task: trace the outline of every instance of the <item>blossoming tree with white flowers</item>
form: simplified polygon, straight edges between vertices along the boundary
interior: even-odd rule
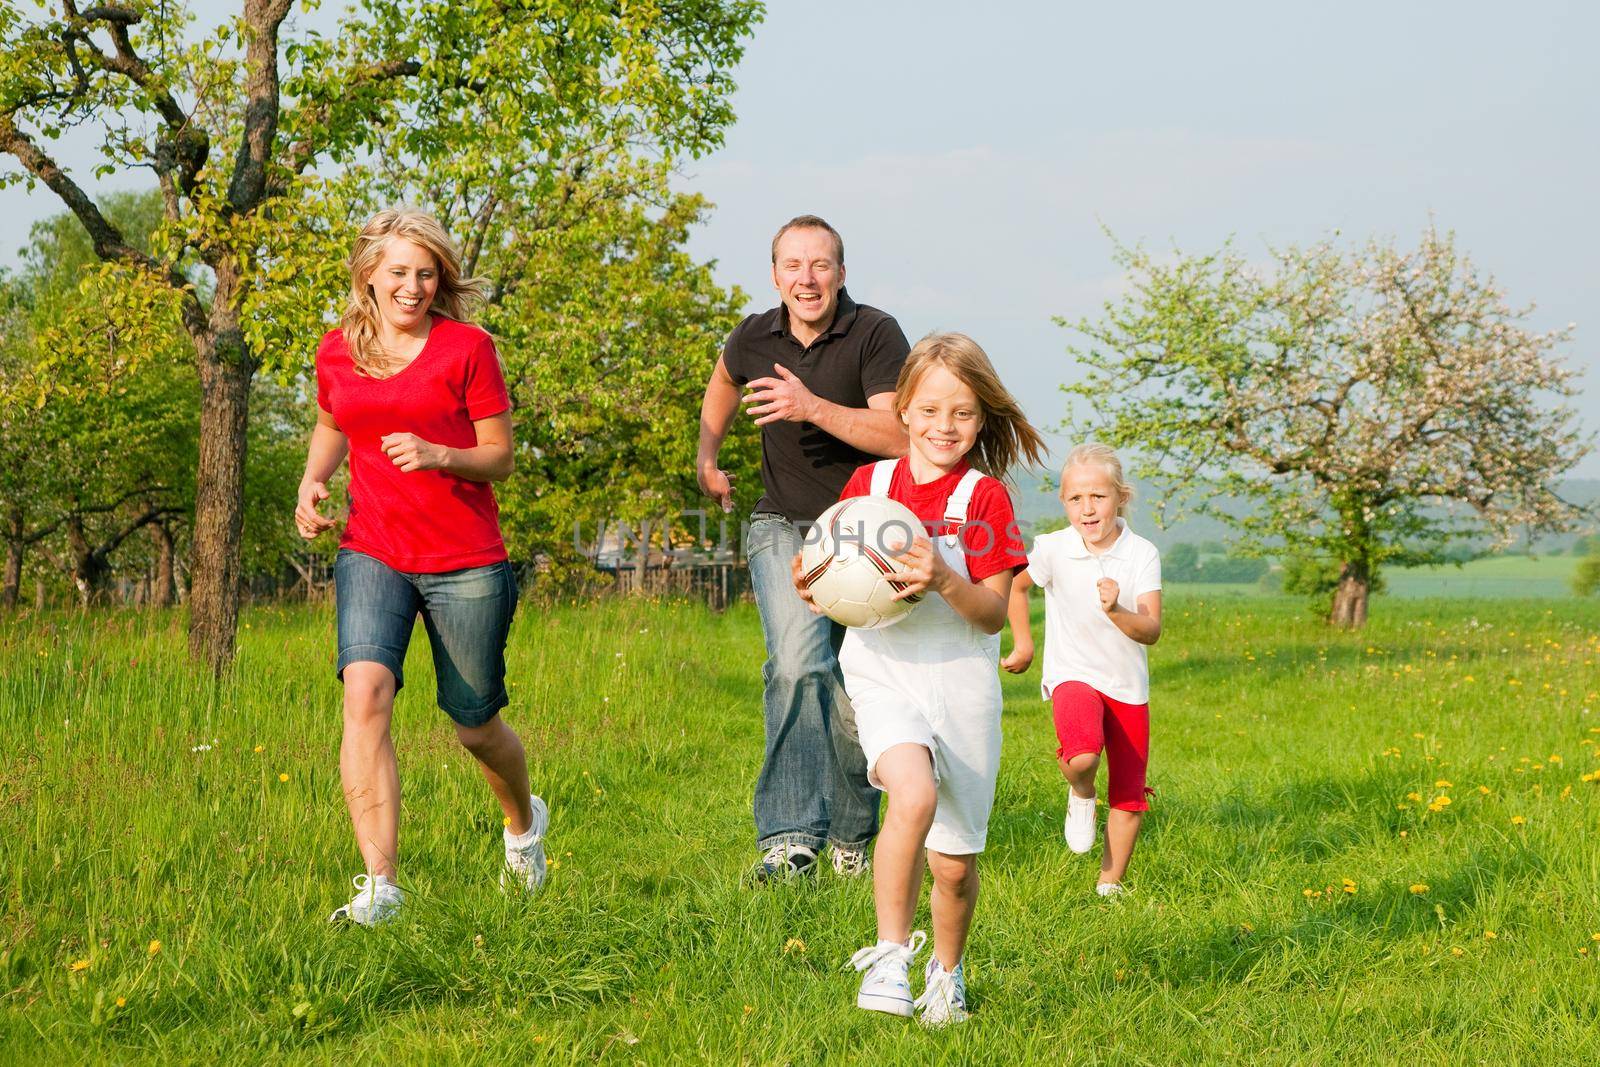
[[[1107,304],[1102,319],[1077,324],[1090,343],[1073,351],[1089,373],[1067,391],[1075,397],[1069,428],[1136,451],[1134,472],[1171,492],[1166,503],[1218,516],[1239,529],[1243,548],[1319,558],[1338,567],[1328,621],[1351,629],[1365,624],[1370,585],[1383,565],[1435,561],[1449,541],[1486,532],[1502,546],[1519,530],[1562,530],[1580,513],[1556,492],[1555,480],[1590,450],[1563,398],[1574,395],[1573,373],[1552,355],[1575,327],[1538,333],[1525,325],[1532,309],[1510,307],[1499,287],[1456,249],[1454,236],[1429,229],[1414,250],[1375,241],[1348,253],[1332,241],[1275,252],[1270,270],[1255,269],[1230,246],[1213,255],[1161,257],[1119,245],[1117,255],[1131,282],[1125,297]]]

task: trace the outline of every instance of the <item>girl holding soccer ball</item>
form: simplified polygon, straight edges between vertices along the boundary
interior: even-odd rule
[[[1070,522],[1069,528],[1039,536],[1011,590],[1010,620],[1015,643],[1002,665],[1014,674],[1026,671],[1034,656],[1027,592],[1036,583],[1046,591],[1046,626],[1042,692],[1052,705],[1059,744],[1057,756],[1069,786],[1064,832],[1067,846],[1076,853],[1090,852],[1096,836],[1096,774],[1103,749],[1107,760],[1109,813],[1097,891],[1101,896],[1119,895],[1147,803],[1146,773],[1149,750],[1149,689],[1146,647],[1155,643],[1161,634],[1160,558],[1155,546],[1129,529],[1123,516],[1132,495],[1116,453],[1108,445],[1082,444],[1069,454],[1061,472],[1061,500]]]
[[[864,973],[856,1004],[861,1008],[910,1017],[917,1007],[926,1026],[961,1021],[967,1014],[962,958],[978,894],[977,856],[983,851],[999,765],[1001,690],[995,664],[1014,571],[1026,564],[1010,498],[1000,479],[1021,460],[1038,463],[1045,447],[979,346],[964,334],[948,333],[925,336],[911,351],[898,377],[894,405],[909,431],[909,455],[858,468],[840,497],[876,495],[900,501],[925,522],[929,537],[918,536],[899,558],[908,568],[899,598],[922,595],[923,603],[890,628],[848,630],[838,657],[873,785],[888,793],[888,807],[873,859],[878,940],[855,954],[851,962]],[[921,890],[924,861],[933,875],[931,902],[934,944],[921,997],[912,997],[908,970],[927,937],[911,928]],[[796,589],[810,602],[796,556]]]

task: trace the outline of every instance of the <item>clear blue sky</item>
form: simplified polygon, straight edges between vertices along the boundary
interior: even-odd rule
[[[1432,217],[1505,286],[1513,303],[1537,301],[1536,326],[1580,325],[1565,358],[1588,373],[1579,409],[1587,429],[1600,423],[1600,218],[1593,190],[1600,182],[1600,7],[1577,3],[1158,4],[772,1],[737,74],[739,121],[718,153],[685,166],[683,185],[706,193],[718,208],[691,247],[751,295],[751,311],[772,304],[766,246],[776,224],[802,211],[821,213],[844,232],[851,293],[898,315],[911,338],[934,328],[964,329],[984,344],[1036,422],[1057,422],[1065,406],[1056,386],[1076,374],[1055,316],[1091,316],[1120,283],[1102,224],[1124,240],[1208,251],[1232,235],[1254,257],[1270,244],[1313,240],[1335,228],[1358,239],[1374,233],[1412,242]],[[51,193],[0,192],[0,255],[13,256],[33,221],[60,208]],[[1600,477],[1600,458],[1590,457],[1579,473]]]

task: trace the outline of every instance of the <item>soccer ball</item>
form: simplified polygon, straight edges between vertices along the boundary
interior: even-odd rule
[[[811,592],[815,604],[830,618],[846,626],[871,629],[890,626],[904,618],[922,599],[920,595],[894,600],[893,596],[907,586],[896,578],[907,568],[894,557],[907,549],[925,526],[908,507],[885,497],[866,496],[843,499],[826,510],[806,534],[801,554],[801,584]]]

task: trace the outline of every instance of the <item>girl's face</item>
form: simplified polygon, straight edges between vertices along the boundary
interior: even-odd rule
[[[1110,547],[1118,537],[1117,511],[1125,502],[1108,472],[1100,463],[1077,463],[1064,471],[1060,496],[1070,522],[1091,549],[1097,551]]]
[[[427,314],[438,288],[438,270],[435,258],[429,250],[405,238],[395,238],[389,242],[380,261],[366,279],[372,289],[381,317],[389,327],[403,333],[414,333],[425,327]]]
[[[952,470],[972,448],[983,423],[982,410],[974,391],[945,367],[935,364],[922,373],[901,416],[908,428],[910,449],[915,474],[919,457],[925,474],[935,474]]]

